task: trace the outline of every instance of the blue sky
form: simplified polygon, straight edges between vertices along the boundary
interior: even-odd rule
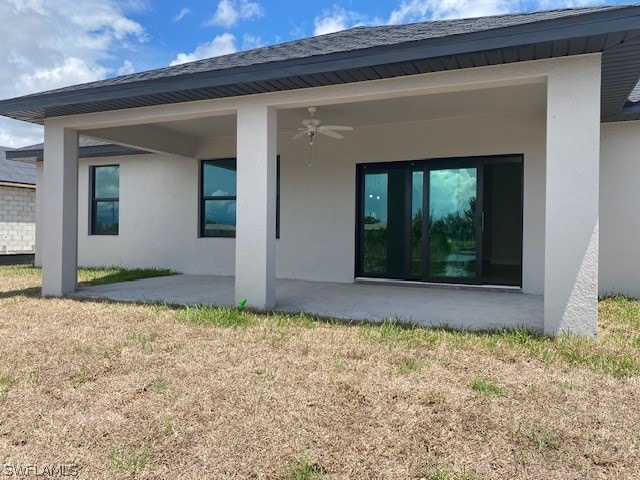
[[[396,24],[437,19],[472,17],[505,13],[626,2],[578,0],[567,1],[549,0],[412,0],[370,1],[358,0],[330,2],[239,0],[0,0],[0,61],[0,98],[7,98],[185,62],[315,35],[325,34],[360,25]],[[0,117],[0,145],[18,147],[42,142],[42,128]]]

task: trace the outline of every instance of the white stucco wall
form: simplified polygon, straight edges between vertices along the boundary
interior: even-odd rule
[[[278,277],[325,281],[352,282],[354,278],[355,232],[355,165],[359,163],[465,156],[524,153],[524,234],[523,291],[530,293],[542,294],[544,281],[545,112],[529,112],[516,114],[486,115],[380,126],[360,127],[346,134],[343,140],[320,138],[313,151],[305,140],[290,141],[291,133],[279,134],[278,151],[281,158],[281,237],[276,244],[276,271]],[[167,267],[185,273],[234,275],[235,240],[222,238],[198,238],[198,161],[175,157],[147,155],[143,156],[81,160],[79,175],[79,265],[114,265]],[[120,234],[116,236],[88,236],[89,165],[120,164]],[[236,156],[236,139],[230,137],[208,141],[198,154],[201,159]]]
[[[0,254],[31,253],[35,252],[35,189],[0,185]]]
[[[600,258],[599,291],[600,295],[618,293],[640,298],[640,220],[640,122],[607,123],[602,125],[601,132],[600,204]]]

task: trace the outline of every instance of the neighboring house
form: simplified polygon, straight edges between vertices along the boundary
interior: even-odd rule
[[[0,101],[0,115],[45,125],[45,146],[9,155],[45,159],[38,166],[38,222],[44,232],[37,243],[43,266],[43,295],[63,295],[76,290],[76,264],[168,267],[186,273],[235,276],[235,297],[258,309],[276,307],[275,278],[352,283],[362,277],[438,283],[502,286],[544,296],[544,332],[596,335],[598,294],[616,292],[640,297],[640,188],[640,106],[628,99],[640,75],[640,6],[614,5],[472,19],[355,29],[147,72]],[[306,121],[312,135],[291,139],[308,116],[308,107],[318,107],[315,117],[325,125],[354,126],[354,131],[330,130],[328,135],[344,134],[343,140],[322,135],[314,121]],[[108,143],[97,156],[78,146],[78,134]],[[106,151],[118,144],[136,151]],[[487,292],[485,302],[496,300]]]
[[[24,163],[5,159],[5,152],[13,150],[6,147],[0,147],[0,255],[9,254],[34,254],[36,242],[35,237],[35,198],[36,168],[35,164]]]

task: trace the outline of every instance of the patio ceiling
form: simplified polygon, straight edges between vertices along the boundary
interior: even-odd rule
[[[356,129],[369,126],[413,122],[479,115],[541,111],[546,110],[546,87],[544,83],[529,84],[405,97],[320,106],[316,115],[325,124],[351,125]],[[208,138],[231,137],[236,135],[236,115],[226,115],[203,118],[112,128],[97,129],[81,132],[83,139],[80,145],[81,156],[112,155],[143,153],[147,151],[172,154],[191,158],[195,156],[200,145]],[[305,107],[278,110],[278,130],[283,136],[279,141],[288,141],[287,135],[299,127],[303,119],[310,115]],[[42,158],[43,145],[35,146],[10,152],[12,158]],[[129,149],[118,145],[127,145]]]

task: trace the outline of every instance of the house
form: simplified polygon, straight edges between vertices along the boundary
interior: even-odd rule
[[[24,163],[5,159],[5,152],[13,150],[6,147],[0,147],[0,255],[16,255],[33,254],[35,250],[35,174],[36,168],[35,164]]]
[[[276,308],[275,278],[351,283],[361,279],[492,286],[544,297],[544,332],[594,336],[597,331],[597,295],[614,292],[640,296],[640,224],[639,201],[640,104],[628,99],[640,76],[640,6],[612,5],[480,18],[354,29],[151,71],[0,101],[1,115],[46,126],[44,148],[15,154],[38,158],[37,222],[42,231],[36,242],[43,268],[42,295],[62,296],[76,290],[76,265],[163,266],[185,273],[235,276],[235,296],[255,308]],[[97,156],[84,153],[78,136],[99,140]]]

